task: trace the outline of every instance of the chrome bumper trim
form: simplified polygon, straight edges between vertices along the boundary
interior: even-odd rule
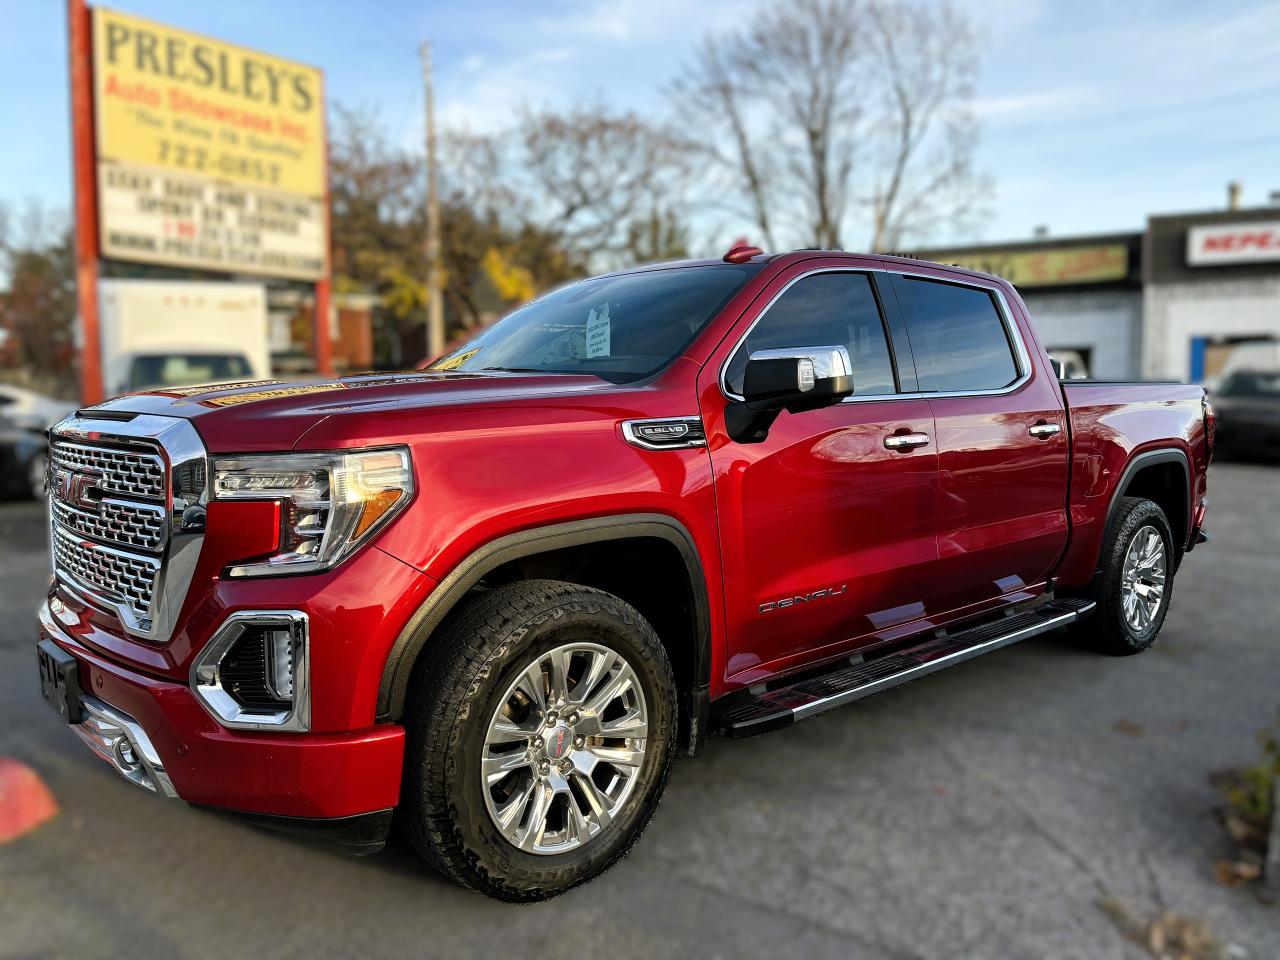
[[[266,731],[307,732],[311,724],[310,655],[309,616],[299,610],[242,610],[229,615],[191,666],[190,687],[196,698],[219,723],[226,728]],[[290,630],[294,638],[294,695],[288,707],[275,710],[245,707],[223,686],[220,664],[249,626],[283,627]]]
[[[143,789],[167,798],[179,797],[148,735],[136,721],[97,698],[83,693],[79,700],[84,719],[82,723],[72,725],[72,729],[94,753],[113,767],[127,781]]]

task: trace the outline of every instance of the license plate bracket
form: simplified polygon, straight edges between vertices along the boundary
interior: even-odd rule
[[[79,682],[78,661],[50,640],[41,638],[37,645],[42,695],[67,723],[82,723],[80,704],[81,689]]]

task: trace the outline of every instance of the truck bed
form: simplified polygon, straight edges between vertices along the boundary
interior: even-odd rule
[[[1061,382],[1072,446],[1072,463],[1069,496],[1070,541],[1058,577],[1063,586],[1082,586],[1093,574],[1109,508],[1125,488],[1135,467],[1167,462],[1176,470],[1184,458],[1190,495],[1184,516],[1169,519],[1183,545],[1190,543],[1192,522],[1197,504],[1204,498],[1207,454],[1205,439],[1205,391],[1201,385],[1180,383],[1067,380]]]

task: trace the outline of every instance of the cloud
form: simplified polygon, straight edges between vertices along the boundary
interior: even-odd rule
[[[1042,115],[1047,112],[1056,111],[1086,103],[1092,95],[1089,88],[1081,86],[1070,86],[1061,88],[1025,93],[975,98],[972,109],[979,119],[1015,117],[1022,115]]]
[[[567,36],[606,41],[650,42],[656,41],[689,43],[708,30],[746,22],[755,7],[762,5],[762,0],[696,0],[589,0],[591,2],[559,5],[557,16],[542,16],[536,23],[538,29],[557,36]]]

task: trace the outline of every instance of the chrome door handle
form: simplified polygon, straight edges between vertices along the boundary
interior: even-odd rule
[[[1030,435],[1038,439],[1047,439],[1059,433],[1061,428],[1058,424],[1052,423],[1038,423],[1029,427],[1028,431]]]
[[[913,449],[927,445],[930,441],[929,435],[922,433],[891,434],[883,439],[884,445],[887,449],[896,451]]]

